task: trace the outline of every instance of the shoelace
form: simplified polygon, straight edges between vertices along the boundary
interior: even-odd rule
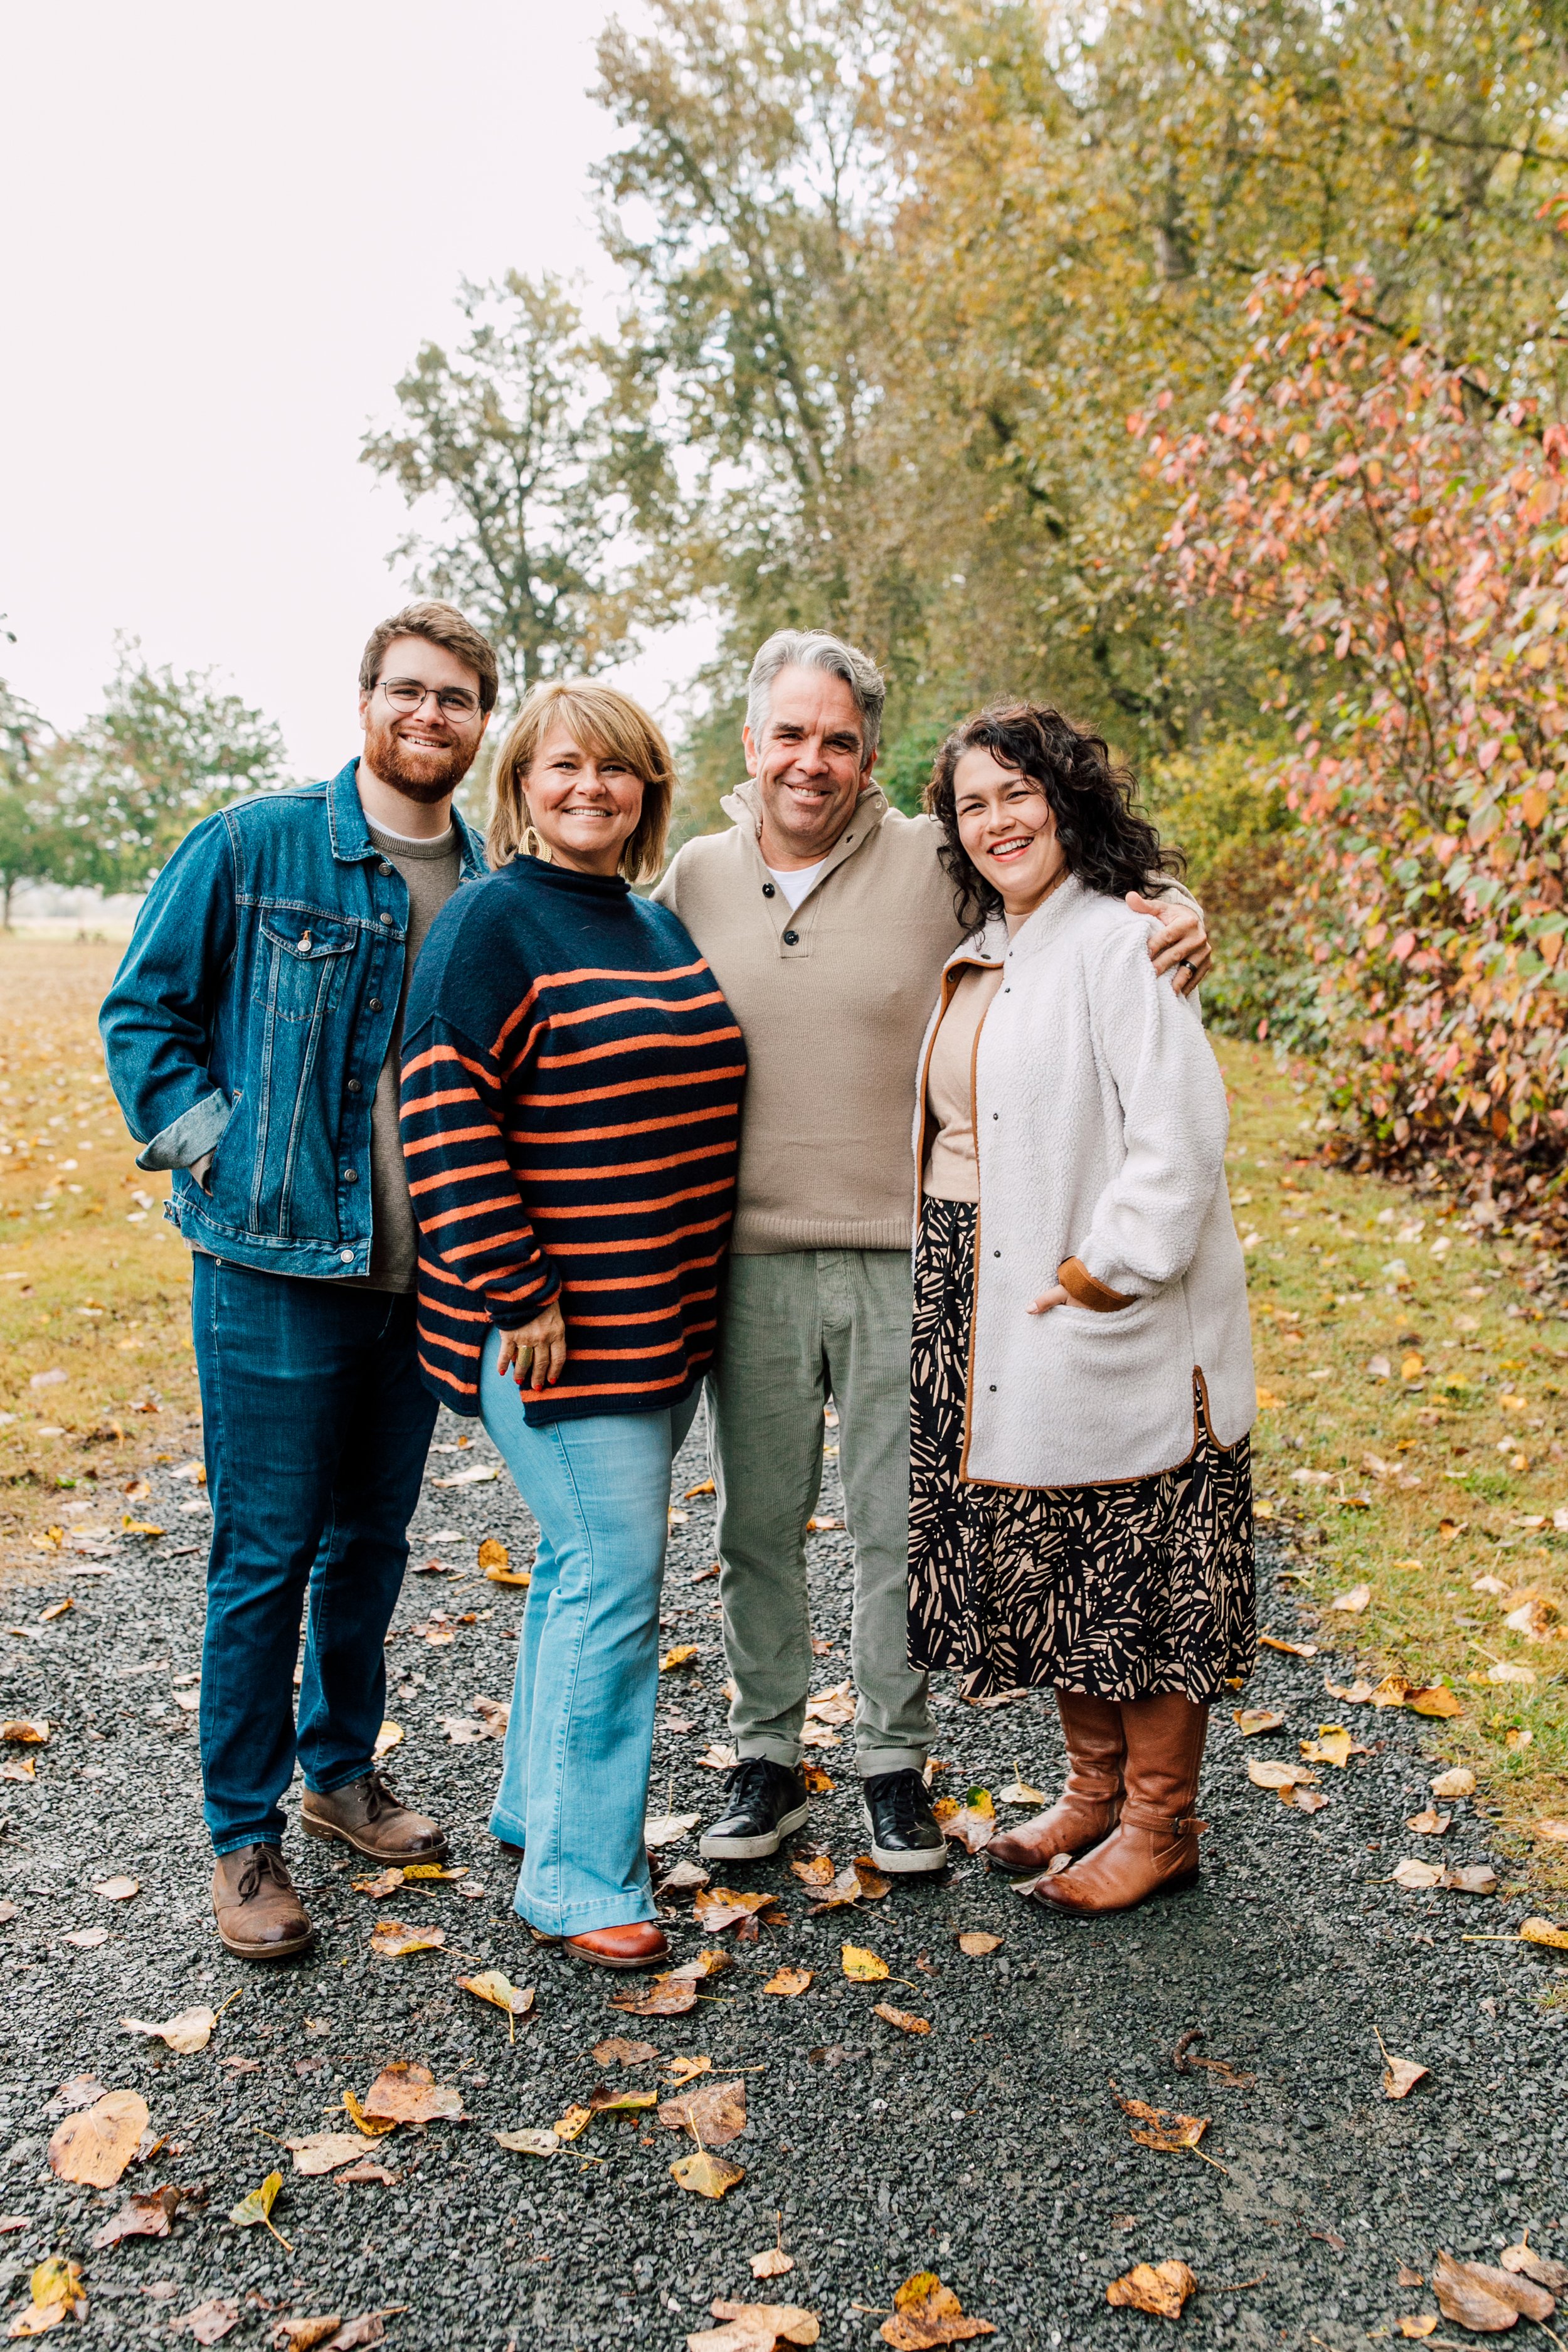
[[[398,1810],[398,1801],[380,1775],[373,1774],[367,1777],[366,1817],[373,1824],[384,1811]]]
[[[285,1891],[291,1891],[291,1881],[279,1853],[271,1847],[257,1848],[242,1873],[237,1890],[240,1904],[247,1903],[257,1894],[264,1879],[269,1880]]]
[[[731,1810],[737,1810],[750,1802],[753,1797],[762,1798],[765,1791],[768,1759],[746,1757],[731,1767],[726,1777],[726,1795],[731,1801]]]
[[[918,1824],[916,1792],[924,1793],[924,1782],[921,1775],[911,1770],[898,1774],[884,1794],[884,1801],[890,1801],[893,1812],[893,1824],[900,1833],[911,1834]]]

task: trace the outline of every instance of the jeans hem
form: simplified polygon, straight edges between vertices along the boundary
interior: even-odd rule
[[[619,1926],[657,1922],[658,1913],[649,1893],[639,1896],[628,1895],[614,1900],[571,1906],[550,1918],[532,1917],[518,1904],[513,1906],[520,1920],[547,1935],[563,1937]]]
[[[363,1766],[333,1780],[329,1783],[320,1784],[304,1775],[304,1785],[309,1792],[320,1796],[329,1796],[368,1778],[374,1774],[375,1767],[374,1759]]]
[[[253,1845],[267,1846],[280,1852],[283,1840],[280,1832],[259,1833],[252,1832],[227,1835],[221,1838],[215,1832],[212,1839],[215,1857],[218,1859]]]
[[[488,1823],[489,1833],[500,1843],[522,1848],[526,1846],[526,1822],[521,1820],[509,1820],[498,1810],[492,1811]]]

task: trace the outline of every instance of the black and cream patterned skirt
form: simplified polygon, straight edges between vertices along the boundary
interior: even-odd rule
[[[1177,1693],[1206,1704],[1251,1670],[1256,1652],[1252,1500],[1248,1441],[1224,1449],[1214,1443],[1197,1394],[1198,1442],[1191,1458],[1167,1472],[1120,1483],[1048,1489],[969,1485],[960,1481],[973,1290],[974,1206],[932,1199],[923,1205],[916,1254],[911,1395],[910,1658],[915,1667],[956,1670],[970,1698],[1041,1684],[1114,1700]]]

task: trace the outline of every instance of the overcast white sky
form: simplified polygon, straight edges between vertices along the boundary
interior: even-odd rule
[[[423,339],[451,332],[456,283],[516,268],[584,273],[603,303],[615,281],[595,238],[587,172],[615,128],[589,100],[595,35],[612,13],[637,21],[637,0],[449,0],[439,9],[402,0],[275,0],[264,10],[164,0],[132,9],[121,0],[0,0],[0,77],[6,113],[0,150],[0,610],[18,642],[0,646],[0,669],[58,726],[79,720],[110,674],[116,630],[136,635],[152,663],[217,670],[283,726],[295,773],[331,773],[357,748],[353,682],[363,638],[404,585],[384,562],[408,524],[401,499],[356,461],[362,431],[391,419],[391,388]],[[706,636],[686,630],[621,675],[657,705],[697,667]]]

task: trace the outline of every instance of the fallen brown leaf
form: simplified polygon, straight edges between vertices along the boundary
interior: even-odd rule
[[[134,2091],[109,2091],[87,2108],[68,2116],[58,2126],[48,2145],[47,2163],[57,2177],[86,2187],[109,2188],[117,2182],[136,2154],[150,2116],[145,2102]]]
[[[814,1970],[793,1967],[783,1967],[762,1987],[763,1993],[789,1998],[795,1997],[806,1991],[814,1979]]]
[[[677,2088],[712,2071],[712,2058],[708,2055],[678,2054],[670,2060],[666,2076],[667,2084]]]
[[[698,1995],[694,1986],[671,1979],[639,1992],[631,1992],[611,1999],[610,2006],[625,2014],[642,2017],[672,2017],[685,2014],[697,2006]]]
[[[0,1725],[0,1741],[19,1745],[48,1745],[50,1738],[50,1728],[47,1720],[22,1718],[10,1720]]]
[[[1529,2245],[1527,2230],[1520,2242],[1504,2248],[1499,2257],[1500,2267],[1511,2273],[1521,2273],[1559,2296],[1568,2290],[1568,2264],[1542,2256]]]
[[[1273,1731],[1283,1727],[1285,1717],[1279,1711],[1263,1707],[1233,1710],[1233,1719],[1242,1736],[1247,1737]],[[1149,2267],[1142,2264],[1141,2269]]]
[[[1426,2077],[1429,2070],[1424,2065],[1412,2061],[1398,2058],[1384,2051],[1385,2064],[1383,2079],[1383,2088],[1386,2097],[1395,2100],[1404,2099],[1419,2081]]]
[[[170,2324],[174,2329],[189,2331],[199,2345],[208,2346],[218,2341],[238,2325],[241,2314],[239,2304],[219,2297],[213,2297],[205,2300],[187,2313],[174,2319]]]
[[[895,2292],[895,2315],[884,2321],[879,2332],[883,2340],[899,2352],[928,2352],[928,2348],[996,2333],[992,2323],[964,2315],[958,2296],[933,2273],[928,2272],[914,2274]]]
[[[274,2352],[312,2352],[329,2337],[336,2334],[342,2323],[340,2312],[327,2315],[283,2318],[274,2326],[269,2340]]]
[[[687,2336],[688,2352],[775,2352],[775,2347],[806,2347],[817,2342],[820,2329],[817,2315],[798,2305],[752,2305],[719,2298],[710,2305],[714,2315],[725,2323],[718,2328],[695,2330]]]
[[[1400,2334],[1407,2339],[1420,2340],[1431,2336],[1438,2324],[1438,2314],[1403,2315],[1399,2321]]]
[[[760,2280],[786,2274],[795,2268],[795,2259],[783,2251],[781,2247],[776,2246],[752,2255],[749,2261],[753,2278]]]
[[[668,2128],[692,2131],[702,2148],[723,2147],[740,2136],[746,2126],[746,2095],[743,2077],[726,2082],[705,2082],[700,2090],[684,2092],[659,2104],[658,2111],[658,2121]]]
[[[292,2156],[296,2171],[306,2177],[319,2177],[357,2161],[364,2155],[364,2140],[355,2133],[324,2131],[285,2140],[283,2144]]]
[[[591,2054],[600,2065],[614,2063],[631,2065],[657,2059],[658,2054],[656,2045],[644,2042],[636,2042],[616,2035],[595,2044]]]
[[[1106,2287],[1107,2303],[1168,2318],[1180,2318],[1185,2302],[1197,2289],[1197,2283],[1190,2268],[1181,2260],[1170,2259],[1155,2264],[1139,2263]]]
[[[494,2132],[492,2137],[498,2144],[511,2152],[524,2153],[542,2158],[553,2157],[559,2150],[562,2141],[553,2130],[522,2129],[519,2130]]]
[[[645,1848],[651,1853],[680,1841],[699,1823],[700,1814],[671,1814],[647,1818],[644,1826]]]
[[[1415,1833],[1425,1835],[1444,1835],[1451,1825],[1453,1815],[1448,1812],[1438,1812],[1436,1808],[1428,1806],[1416,1814],[1408,1818],[1405,1826]]]
[[[633,2114],[646,2111],[655,2106],[658,2097],[657,2092],[650,2090],[624,2089],[613,2090],[606,2084],[601,2084],[588,2094],[586,2104],[592,2114]]]
[[[191,2054],[205,2047],[216,2024],[216,2013],[208,2007],[195,2007],[181,2013],[163,2023],[154,2023],[122,2016],[120,2021],[123,2030],[163,2041],[178,2054]]]
[[[454,2086],[437,2086],[428,2067],[416,2063],[394,2062],[380,2072],[363,2100],[363,2113],[370,2121],[411,2124],[444,2118],[461,2120],[463,2116],[461,2092]]]
[[[172,2184],[143,2194],[133,2196],[93,2234],[90,2242],[94,2250],[103,2250],[134,2235],[165,2239],[171,2235],[173,2221],[183,2192]]]
[[[1454,1767],[1438,1775],[1430,1784],[1433,1795],[1440,1799],[1451,1799],[1472,1794],[1477,1785],[1475,1773],[1468,1768]]]
[[[1568,1927],[1560,1927],[1541,1916],[1530,1916],[1522,1922],[1519,1930],[1520,1939],[1532,1944],[1568,1950]]]
[[[873,2006],[871,2013],[891,2026],[911,2035],[927,2035],[932,2031],[931,2021],[917,2015],[899,2009],[889,2003],[879,2002]]]
[[[1445,2252],[1438,2254],[1432,2283],[1443,2315],[1479,2332],[1499,2332],[1512,2327],[1521,2315],[1540,2322],[1550,2318],[1555,2310],[1555,2300],[1545,2289],[1521,2275],[1491,2265],[1462,2263]]]
[[[958,1935],[956,1939],[959,1949],[967,1957],[987,1957],[1001,1948],[1004,1941],[1002,1937],[984,1931],[966,1931]]]
[[[92,1892],[103,1898],[118,1901],[129,1900],[140,1893],[140,1882],[132,1877],[121,1875],[111,1877],[92,1885]]]
[[[377,1921],[369,1938],[371,1949],[379,1956],[393,1958],[403,1957],[422,1951],[440,1948],[446,1942],[445,1930],[437,1927],[417,1927],[392,1918]]]
[[[835,1876],[835,1866],[829,1855],[822,1854],[803,1859],[792,1859],[789,1866],[793,1874],[805,1885],[812,1887],[824,1887],[829,1885]]]
[[[337,2173],[336,2179],[340,2186],[377,2184],[389,2186],[397,2184],[401,2179],[400,2175],[363,2156],[357,2163]]]
[[[486,1970],[473,1977],[459,1977],[457,1980],[458,1986],[478,1999],[500,2009],[513,2019],[526,2015],[534,2006],[535,1993],[533,1988],[517,1988],[500,1970]]]
[[[1137,2125],[1142,2124],[1145,2128],[1133,2128],[1131,2136],[1135,2142],[1164,2153],[1196,2147],[1210,2120],[1157,2108],[1137,2100],[1123,2097],[1112,2084],[1112,2091],[1121,2110]]]

